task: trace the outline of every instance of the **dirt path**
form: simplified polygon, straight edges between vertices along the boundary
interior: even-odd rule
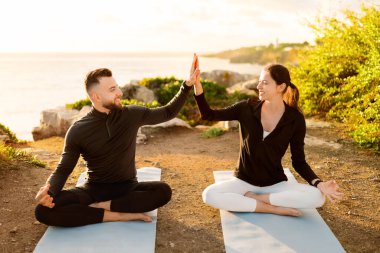
[[[231,131],[217,138],[205,139],[200,137],[200,130],[194,129],[171,128],[157,131],[149,136],[147,143],[138,145],[136,161],[138,167],[155,166],[162,168],[162,179],[170,184],[173,189],[172,201],[167,205],[159,209],[156,252],[224,252],[224,247],[220,222],[219,211],[203,204],[201,200],[202,189],[213,182],[212,171],[232,169],[237,163],[239,139],[237,131]],[[334,126],[323,128],[309,128],[305,147],[308,161],[317,174],[326,179],[335,178],[345,194],[345,199],[337,205],[327,203],[319,212],[348,252],[380,252],[380,203],[379,199],[380,181],[380,157],[368,151],[361,150],[345,140]],[[63,143],[62,138],[53,138],[28,144],[48,165],[48,169],[32,168],[25,166],[0,171],[1,186],[0,201],[1,205],[0,214],[0,252],[31,252],[46,228],[45,225],[35,223],[33,212],[33,196],[58,162]],[[84,168],[83,162],[79,162],[73,177],[69,181],[69,187],[75,183],[75,178]],[[284,167],[290,167],[290,155],[287,153],[283,160]]]

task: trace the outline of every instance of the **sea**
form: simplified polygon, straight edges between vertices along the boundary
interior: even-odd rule
[[[0,123],[10,128],[20,140],[32,140],[32,128],[40,125],[40,113],[44,110],[63,106],[67,103],[71,103],[86,97],[83,81],[87,73],[94,69],[103,67],[111,69],[118,84],[122,86],[133,80],[139,80],[149,77],[158,77],[173,76],[184,79],[188,77],[193,57],[192,53],[0,53]],[[207,58],[200,56],[199,60],[201,72],[216,70],[229,70],[244,74],[260,75],[261,66],[253,64],[232,64],[228,60],[215,58]]]

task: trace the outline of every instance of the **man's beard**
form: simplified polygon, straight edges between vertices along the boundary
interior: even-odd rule
[[[121,110],[122,108],[122,104],[120,103],[116,104],[115,102],[109,102],[111,103],[103,104],[103,107],[108,109],[111,110]]]

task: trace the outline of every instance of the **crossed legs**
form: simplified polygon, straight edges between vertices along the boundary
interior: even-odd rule
[[[156,209],[164,205],[171,200],[171,189],[166,183],[160,182],[131,182],[108,184],[90,184],[86,185],[82,188],[76,188],[62,191],[54,198],[55,208],[50,208],[40,205],[36,207],[35,213],[37,220],[47,225],[71,227],[110,221],[119,221],[138,220],[151,221],[151,217],[143,213]]]
[[[303,214],[296,208],[316,208],[322,206],[325,200],[323,194],[316,188],[308,185],[296,183],[292,183],[285,181],[271,186],[263,187],[257,187],[237,178],[235,178],[225,181],[216,183],[207,187],[204,191],[202,195],[204,202],[216,208],[230,211],[241,212],[253,212],[272,213],[282,215],[299,216]]]

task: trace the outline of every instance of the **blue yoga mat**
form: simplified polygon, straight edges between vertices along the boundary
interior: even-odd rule
[[[71,228],[54,227],[50,226],[38,243],[34,251],[36,253],[89,253],[112,252],[149,253],[155,251],[156,225],[157,216],[157,210],[147,213],[154,219],[150,224],[142,221],[114,222],[103,223]],[[161,170],[153,167],[146,167],[137,170],[138,181],[159,181],[161,176]],[[78,181],[78,185],[84,182],[85,176],[83,172]]]
[[[260,252],[267,253],[303,252],[312,253],[323,252],[336,253],[345,252],[345,251],[335,236],[319,214],[316,209],[302,209],[303,216],[299,217],[280,216],[272,214],[252,213],[245,213],[229,212],[224,210],[220,210],[221,220],[226,253],[243,253],[247,252],[252,253]],[[215,182],[227,180],[233,177],[233,171],[214,171]],[[284,169],[289,181],[296,182],[295,178],[288,169]]]

